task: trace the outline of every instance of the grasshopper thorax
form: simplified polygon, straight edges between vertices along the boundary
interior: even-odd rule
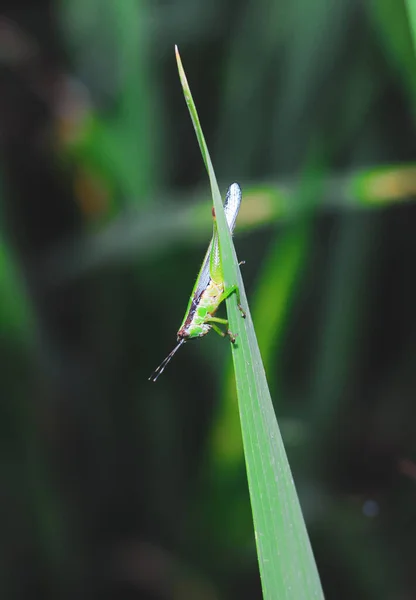
[[[198,319],[193,319],[189,324],[185,324],[178,332],[177,337],[178,341],[182,340],[186,341],[190,339],[201,337],[207,334],[210,330],[210,326],[206,323],[202,322]]]

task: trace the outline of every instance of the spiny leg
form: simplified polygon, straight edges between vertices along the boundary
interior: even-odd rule
[[[225,332],[218,327],[218,326],[213,323],[210,323],[211,328],[217,333],[223,337],[228,337],[230,338],[230,342],[234,344],[237,336],[239,334],[234,334],[230,331],[228,330]]]
[[[237,299],[237,304],[238,308],[240,311],[243,318],[246,318],[246,314],[242,307],[240,300],[240,294],[238,285],[235,284],[226,290],[222,293],[219,299],[219,303],[223,302],[226,298],[228,298],[232,293],[236,293]]]
[[[209,316],[205,322],[209,324],[215,331],[224,337],[228,336],[233,344],[234,343],[238,334],[233,334],[228,328],[228,320],[219,317]],[[215,323],[223,324],[227,327],[227,331],[225,332],[216,325]]]
[[[210,315],[205,318],[205,322],[208,323],[214,322],[215,323],[219,323],[228,326],[228,320],[223,318],[215,317]]]
[[[221,336],[230,338],[231,343],[234,343],[238,334],[233,334],[228,328],[228,320],[218,317],[210,316],[204,320],[209,324],[213,330],[220,334]],[[225,332],[214,323],[219,323],[224,325],[227,327],[227,331]]]

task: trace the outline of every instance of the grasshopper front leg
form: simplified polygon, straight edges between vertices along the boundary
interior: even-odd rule
[[[214,331],[223,337],[229,337],[230,341],[230,342],[234,344],[236,340],[238,334],[234,334],[229,330],[225,331],[221,330],[218,326],[211,322],[209,324]]]
[[[231,342],[231,343],[235,343],[236,338],[239,334],[233,334],[228,328],[228,321],[229,320],[221,318],[211,316],[205,320],[211,327],[214,331],[223,337],[229,337]],[[225,325],[227,329],[225,332],[215,324],[218,323]]]

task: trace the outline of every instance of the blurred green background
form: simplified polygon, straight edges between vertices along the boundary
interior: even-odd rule
[[[327,599],[416,599],[415,549],[416,523],[416,285],[414,277],[416,250],[416,145],[415,141],[416,65],[404,3],[400,0],[297,0],[253,1],[15,0],[0,11],[0,192],[1,210],[0,267],[0,431],[1,465],[0,524],[0,598],[194,599],[209,600],[261,598],[261,593],[228,344],[213,334],[182,349],[155,385],[147,377],[171,349],[212,231],[208,181],[178,80],[173,48],[178,43],[223,193],[237,179],[245,193],[235,237],[268,379]]]

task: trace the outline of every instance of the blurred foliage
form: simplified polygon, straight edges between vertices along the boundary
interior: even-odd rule
[[[177,79],[173,47],[179,44],[222,190],[234,179],[243,184],[244,202],[234,239],[239,257],[246,261],[243,273],[270,385],[279,392],[275,406],[327,598],[415,598],[414,558],[416,471],[415,421],[416,351],[414,260],[416,245],[415,57],[408,17],[413,1],[303,0],[268,2],[160,2],[92,0],[17,0],[0,13],[0,167],[1,181],[0,308],[2,368],[1,387],[1,598],[260,598],[260,587],[236,406],[225,405],[229,347],[215,336],[185,347],[154,386],[146,379],[171,347],[210,235],[208,183]]]

